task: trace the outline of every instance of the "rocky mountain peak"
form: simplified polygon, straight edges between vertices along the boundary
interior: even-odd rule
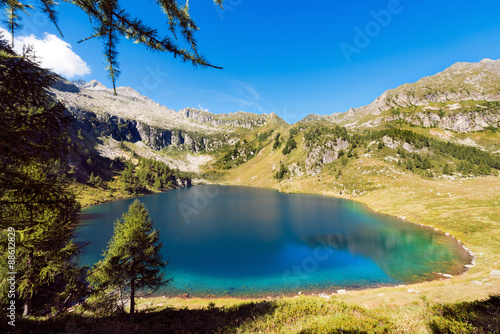
[[[91,80],[91,81],[83,85],[81,88],[88,89],[101,90],[105,90],[108,88],[97,80]]]
[[[77,79],[79,80],[74,80],[70,82],[79,88],[83,88],[83,86],[87,84],[87,82],[81,79]]]

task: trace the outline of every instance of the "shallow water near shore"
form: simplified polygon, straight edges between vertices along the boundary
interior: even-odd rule
[[[157,291],[157,295],[227,296],[248,297],[315,292],[330,292],[340,289],[350,289],[414,283],[440,278],[436,273],[459,274],[470,260],[468,253],[451,238],[435,231],[388,216],[375,213],[363,205],[349,200],[313,195],[280,193],[276,190],[244,187],[207,185],[182,189],[141,197],[140,201],[147,207],[163,242],[162,256],[169,261],[164,276],[174,281]],[[91,265],[99,260],[113,233],[113,222],[125,212],[134,199],[127,199],[84,208],[76,234],[77,241],[90,242],[80,260],[82,264]]]

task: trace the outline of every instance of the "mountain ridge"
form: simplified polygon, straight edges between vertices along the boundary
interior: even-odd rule
[[[486,58],[478,62],[458,62],[436,74],[424,77],[412,83],[407,83],[386,91],[369,104],[358,108],[351,108],[346,112],[327,115],[309,114],[294,124],[312,122],[328,122],[354,128],[374,127],[387,122],[402,121],[427,127],[436,126],[448,130],[463,132],[479,131],[492,126],[497,128],[500,121],[499,109],[491,108],[482,102],[500,102],[500,61]],[[82,109],[100,110],[109,115],[143,122],[148,125],[170,130],[179,129],[208,133],[232,132],[237,128],[249,129],[263,126],[273,118],[284,126],[290,125],[276,115],[268,114],[258,114],[242,111],[220,114],[213,113],[190,107],[183,108],[177,111],[164,106],[141,94],[130,87],[117,87],[118,97],[113,97],[112,90],[96,80],[88,81],[76,80],[72,82],[64,81],[54,86],[56,97],[71,108],[78,107]],[[473,110],[456,106],[455,102],[460,103],[464,101],[480,101],[479,109]],[[130,108],[139,112],[127,112],[124,102],[131,104]],[[83,98],[74,99],[68,94],[82,94]],[[104,107],[94,103],[96,99],[101,101]],[[120,100],[120,111],[116,106],[116,100]],[[454,109],[453,115],[442,115]],[[413,112],[404,109],[413,108]]]
[[[434,103],[443,103],[469,101],[481,101],[492,102],[500,101],[500,60],[483,59],[479,62],[458,62],[438,73],[430,76],[424,77],[413,83],[407,83],[386,91],[369,104],[358,108],[350,108],[347,112],[328,115],[308,115],[300,122],[323,121],[340,124],[350,127],[369,127],[377,125],[386,120],[380,117],[391,109],[409,108],[416,106],[428,106],[432,108]],[[448,124],[447,128],[458,131],[477,131],[492,125],[498,126],[499,119],[497,110],[494,111],[495,116],[469,127],[465,126],[454,128]],[[470,118],[464,122],[474,123]],[[450,123],[449,119],[443,123]]]
[[[66,80],[62,80],[53,86],[52,91],[58,100],[67,105],[80,107],[83,109],[92,109],[97,106],[93,100],[101,98],[99,102],[112,104],[117,101],[122,103],[121,107],[126,107],[125,102],[132,104],[131,108],[144,110],[144,108],[138,108],[138,104],[143,103],[146,108],[151,108],[151,112],[155,113],[159,111],[163,112],[163,116],[173,123],[167,124],[158,119],[156,121],[146,118],[141,119],[151,126],[162,126],[168,129],[172,129],[183,118],[192,120],[202,124],[208,123],[209,127],[215,128],[224,126],[249,128],[253,126],[262,126],[267,120],[279,118],[276,114],[259,114],[243,111],[239,111],[217,114],[190,107],[186,107],[177,111],[160,104],[136,91],[130,87],[117,87],[117,97],[113,95],[112,90],[108,88],[97,80],[92,80],[88,82],[81,80],[76,80],[72,82]],[[123,116],[127,119],[127,115],[110,107],[100,106],[102,111],[113,116]],[[133,119],[141,118],[140,114],[131,113],[128,118]],[[210,130],[203,126],[197,130]],[[193,122],[190,126],[197,127]],[[81,94],[79,96],[70,94]]]

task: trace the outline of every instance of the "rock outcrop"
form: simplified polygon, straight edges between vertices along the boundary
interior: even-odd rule
[[[328,164],[333,162],[339,158],[339,151],[347,149],[349,145],[348,141],[341,138],[337,138],[336,141],[329,140],[325,145],[321,145],[313,146],[310,150],[307,157],[305,162],[306,170],[307,175],[316,175],[320,173],[323,165]]]
[[[56,99],[62,102],[71,115],[76,118],[75,127],[85,132],[86,135],[94,138],[103,137],[110,137],[119,141],[142,142],[152,149],[158,151],[169,146],[181,146],[191,152],[214,151],[227,143],[231,136],[235,137],[237,128],[250,129],[263,126],[270,122],[276,122],[278,116],[274,114],[265,114],[257,115],[252,113],[240,112],[225,114],[215,114],[192,108],[187,108],[177,111],[167,108],[140,94],[130,87],[118,87],[116,97],[112,91],[96,80],[88,82],[81,80],[73,82],[61,80],[52,87],[52,93]]]
[[[142,142],[152,149],[158,151],[169,146],[183,147],[192,152],[211,151],[216,149],[223,145],[223,137],[217,139],[210,135],[206,136],[199,134],[177,129],[173,130],[168,130],[150,126],[137,120],[131,120],[105,114],[96,114],[92,112],[81,110],[73,107],[68,110],[75,118],[74,128],[81,129],[86,136],[91,138],[106,137],[110,137],[118,141],[126,141],[134,143]]]

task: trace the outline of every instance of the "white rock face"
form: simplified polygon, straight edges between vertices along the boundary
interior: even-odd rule
[[[107,88],[100,82],[93,80],[87,83],[81,80],[73,82],[63,81],[54,85],[52,92],[58,100],[62,102],[70,112],[85,111],[95,112],[99,116],[118,117],[123,119],[134,120],[147,125],[169,130],[176,129],[182,129],[186,131],[196,131],[204,133],[225,133],[234,131],[234,128],[248,128],[262,126],[272,119],[276,119],[276,115],[263,114],[259,115],[251,113],[239,112],[224,114],[215,114],[192,108],[186,108],[177,112],[159,104],[129,87],[118,87],[116,97],[112,90]]]
[[[325,145],[321,146],[316,146],[311,148],[305,162],[306,166],[306,173],[309,175],[315,175],[320,173],[323,165],[333,162],[339,158],[338,153],[340,150],[344,150],[349,146],[349,142],[341,138],[337,138],[335,141],[329,140]]]
[[[500,270],[494,270],[490,272],[490,276],[493,278],[500,278]]]
[[[388,123],[397,120],[403,120],[417,126],[430,127],[438,127],[442,129],[450,130],[458,132],[465,132],[480,131],[484,130],[490,126],[497,127],[499,126],[500,118],[500,114],[498,111],[490,110],[486,110],[479,112],[462,112],[458,111],[451,115],[443,116],[433,113],[418,113],[410,115],[394,115],[384,118]]]
[[[388,136],[384,136],[382,139],[385,146],[390,147],[388,148],[394,149],[398,148],[401,144],[401,142],[394,139]]]

